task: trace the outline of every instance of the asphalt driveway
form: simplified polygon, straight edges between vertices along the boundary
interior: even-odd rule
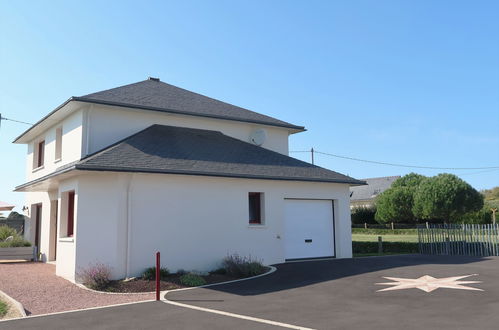
[[[450,257],[413,255],[302,262],[277,265],[278,270],[270,275],[251,280],[199,289],[171,292],[165,297],[173,302],[315,329],[494,329],[499,325],[499,287],[496,283],[499,279],[499,258]],[[6,322],[0,323],[0,329],[53,329],[57,328],[74,329],[148,329],[152,328],[181,329],[266,329],[280,328],[271,325],[162,303],[151,302]],[[426,275],[439,278],[476,274],[462,281],[482,281],[482,283],[468,283],[463,285],[484,290],[477,291],[440,288],[430,292],[413,289],[380,292],[376,291],[391,286],[380,286],[375,283],[390,281],[382,277],[417,278]]]
[[[271,275],[248,281],[195,290],[171,292],[166,298],[177,302],[261,318],[316,329],[497,329],[499,321],[499,258],[452,257],[411,255],[304,262],[277,265],[278,270]],[[475,291],[441,288],[431,292],[414,289],[380,292],[378,290],[388,287],[374,284],[381,282],[391,282],[382,277],[417,278],[426,275],[441,278],[471,274],[479,274],[462,280],[484,281],[466,285],[485,290]]]

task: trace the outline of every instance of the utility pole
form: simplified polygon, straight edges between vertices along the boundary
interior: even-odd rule
[[[496,213],[498,209],[496,208],[491,208],[492,214],[493,225],[494,224],[496,224]]]
[[[314,164],[314,148],[311,148],[311,159],[313,166]]]

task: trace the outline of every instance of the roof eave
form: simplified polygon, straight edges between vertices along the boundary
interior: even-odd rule
[[[48,118],[54,114],[59,110],[75,99],[75,97],[71,97],[63,103],[57,107],[48,114],[38,121],[16,138],[15,139],[12,143],[26,143],[24,142],[20,142],[20,141],[24,136],[30,132],[40,124],[46,120]]]
[[[93,171],[122,172],[140,173],[163,174],[193,175],[198,176],[224,177],[231,178],[255,179],[266,180],[295,181],[304,182],[312,182],[333,183],[353,185],[357,185],[362,184],[357,180],[342,180],[330,179],[332,180],[316,178],[290,177],[267,176],[244,174],[217,173],[193,171],[156,170],[154,169],[132,168],[108,167],[87,165],[83,164],[76,164],[74,168],[78,170]]]
[[[264,125],[271,126],[286,128],[294,130],[297,132],[301,132],[306,131],[305,126],[300,126],[289,124],[290,125],[285,124],[269,123],[269,122],[253,120],[248,120],[232,117],[225,117],[213,115],[205,114],[201,114],[178,110],[163,108],[144,106],[125,103],[98,100],[85,98],[86,97],[72,97],[71,100],[88,103],[115,106],[146,110],[171,113],[199,117],[212,118],[226,120],[260,124]]]

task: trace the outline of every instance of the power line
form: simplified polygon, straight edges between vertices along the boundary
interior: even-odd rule
[[[1,112],[0,115],[0,125],[2,120],[10,121],[18,123],[20,123],[28,125],[33,125],[33,124],[18,120],[7,118],[2,116]]]
[[[481,167],[441,167],[427,166],[411,165],[394,163],[377,161],[362,159],[358,158],[339,155],[314,150],[313,152],[315,153],[333,157],[350,160],[381,165],[399,167],[414,168],[425,169],[448,170],[492,170],[499,169],[499,166]],[[296,151],[289,151],[292,153],[297,153],[312,152],[305,150],[300,150]]]

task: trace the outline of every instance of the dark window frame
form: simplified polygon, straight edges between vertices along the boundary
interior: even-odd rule
[[[263,223],[262,209],[263,199],[263,193],[261,192],[249,192],[248,195],[249,215],[248,220],[249,218],[249,224],[252,225],[262,225]]]
[[[42,167],[44,165],[45,141],[46,140],[41,140],[43,141],[38,142],[37,147],[37,164],[36,168]]]
[[[74,212],[75,196],[75,192],[73,191],[69,191],[68,194],[68,198],[67,219],[67,237],[73,237],[74,235]]]

